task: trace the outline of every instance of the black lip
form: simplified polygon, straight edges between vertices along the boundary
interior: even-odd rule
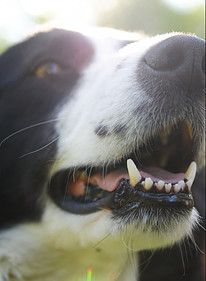
[[[130,185],[129,180],[123,179],[120,182],[118,187],[112,192],[105,192],[103,197],[95,201],[86,203],[82,202],[78,202],[73,196],[68,194],[64,194],[65,191],[62,188],[61,193],[58,189],[52,188],[50,191],[51,196],[56,204],[63,209],[69,212],[77,214],[88,214],[93,213],[102,209],[109,209],[114,212],[128,213],[129,211],[145,206],[150,206],[162,208],[185,208],[189,209],[193,208],[194,204],[193,198],[191,193],[164,193],[157,193],[145,192],[136,186],[135,188]]]
[[[102,198],[97,200],[97,201],[86,203],[81,203],[76,201],[73,196],[69,195],[62,196],[58,191],[57,194],[58,195],[51,194],[55,203],[63,209],[71,213],[80,214],[89,214],[98,211],[103,208],[108,208],[108,207],[111,203],[113,200],[113,196],[115,195],[111,192],[110,194],[109,192]]]
[[[114,198],[115,209],[118,209],[127,207],[153,206],[170,208],[170,207],[174,208],[178,208],[185,207],[189,209],[193,207],[194,203],[192,195],[190,192],[186,193],[174,193],[174,192],[166,194],[167,193],[158,193],[146,192],[136,186],[135,188],[130,185],[128,180],[122,179],[118,187],[115,191]]]

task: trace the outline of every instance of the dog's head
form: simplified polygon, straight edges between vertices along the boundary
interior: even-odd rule
[[[0,57],[0,199],[1,227],[6,227],[26,222],[40,222],[47,232],[46,238],[53,233],[61,238],[59,242],[71,248],[74,241],[81,244],[96,243],[107,235],[117,235],[124,233],[135,241],[137,249],[163,246],[175,242],[190,233],[198,218],[194,204],[191,189],[197,167],[203,166],[205,72],[204,59],[204,41],[194,36],[176,33],[157,36],[152,38],[140,37],[133,41],[109,37],[93,38],[74,32],[62,30],[54,30],[47,32],[42,32],[11,48]]]

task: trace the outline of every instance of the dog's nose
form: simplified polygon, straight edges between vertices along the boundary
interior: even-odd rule
[[[205,88],[205,41],[201,39],[194,36],[186,35],[177,35],[169,38],[161,42],[150,48],[148,52],[145,55],[143,61],[147,68],[146,75],[152,79],[153,79],[155,83],[158,79],[159,83],[162,81],[168,81],[179,88],[186,90],[189,92],[193,92],[197,90]]]

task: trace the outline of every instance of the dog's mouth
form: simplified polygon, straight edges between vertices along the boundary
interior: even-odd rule
[[[196,163],[193,161],[196,150],[192,127],[189,121],[184,121],[173,126],[169,126],[158,134],[158,136],[152,138],[145,144],[131,154],[126,156],[121,156],[121,159],[114,165],[107,166],[107,168],[99,167],[75,167],[59,172],[52,177],[49,187],[50,194],[55,203],[63,209],[70,212],[78,214],[88,214],[102,209],[119,210],[124,213],[132,209],[147,205],[162,207],[182,208],[191,209],[194,204],[191,192],[191,188],[196,174]]]

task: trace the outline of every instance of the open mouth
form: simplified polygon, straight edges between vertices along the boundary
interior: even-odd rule
[[[191,209],[194,204],[191,192],[191,188],[196,174],[196,163],[193,161],[195,152],[192,127],[188,120],[174,125],[169,126],[158,134],[156,137],[151,137],[148,142],[135,151],[130,155],[123,156],[116,164],[110,166],[105,169],[102,167],[75,167],[59,172],[52,177],[49,188],[50,194],[55,203],[66,211],[79,214],[88,214],[103,209],[115,210],[120,209],[124,210],[138,208],[142,206],[149,205],[161,207],[179,207]]]

